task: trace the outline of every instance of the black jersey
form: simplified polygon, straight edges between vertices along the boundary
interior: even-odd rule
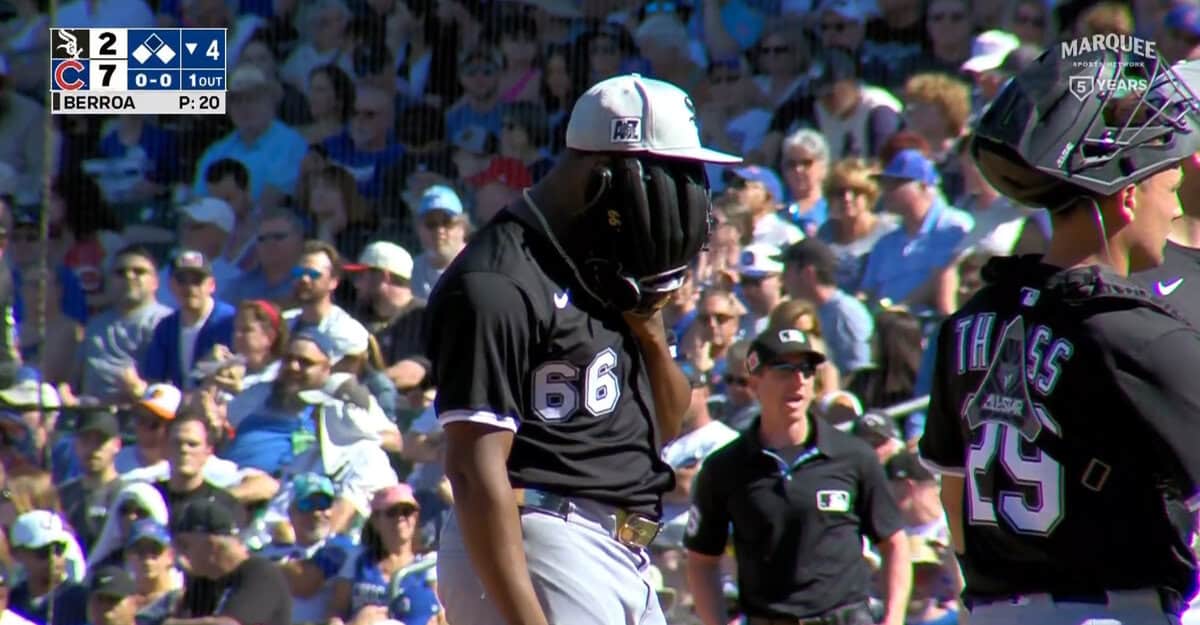
[[[512,430],[516,433],[507,466],[513,487],[529,487],[601,501],[657,517],[662,494],[674,488],[673,471],[660,459],[649,378],[637,344],[622,318],[587,297],[567,266],[542,233],[506,210],[472,237],[471,241],[444,273],[430,297],[427,313],[431,321],[429,354],[438,391],[435,403],[440,422],[470,421]]]
[[[1093,267],[1065,270],[1041,264],[1038,256],[993,259],[983,270],[987,285],[941,326],[928,421],[919,449],[926,462],[945,473],[964,477],[963,510],[966,552],[961,559],[968,595],[982,597],[1042,592],[1077,593],[1159,586],[1190,598],[1196,587],[1196,561],[1181,531],[1172,525],[1169,510],[1187,503],[1194,511],[1200,474],[1200,404],[1200,335],[1134,282]]]
[[[1193,327],[1200,329],[1200,249],[1187,247],[1168,241],[1164,251],[1164,262],[1159,266],[1141,273],[1135,276],[1154,294],[1165,299],[1173,308],[1180,312]]]

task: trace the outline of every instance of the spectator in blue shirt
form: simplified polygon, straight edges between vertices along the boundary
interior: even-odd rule
[[[499,104],[499,74],[503,59],[496,50],[489,48],[478,48],[462,54],[459,67],[459,77],[464,95],[446,112],[446,131],[448,137],[454,137],[462,130],[471,126],[479,126],[498,136],[501,131],[502,119]]]
[[[917,149],[905,149],[895,155],[879,178],[884,191],[883,204],[885,209],[900,216],[901,227],[881,238],[869,255],[859,291],[876,300],[887,299],[896,304],[905,303],[914,311],[932,310],[947,315],[956,308],[956,269],[953,264],[956,246],[975,225],[970,214],[947,205],[938,191],[939,178],[934,164]]]
[[[168,382],[184,390],[194,386],[190,373],[197,362],[211,353],[216,344],[231,346],[235,309],[227,303],[217,301],[214,296],[216,285],[211,266],[200,252],[189,250],[180,253],[171,264],[170,286],[180,307],[156,326],[150,345],[139,366],[139,374],[146,382]]]
[[[350,172],[357,183],[359,192],[369,199],[379,199],[383,184],[383,173],[403,156],[404,148],[396,140],[393,130],[395,119],[395,106],[393,96],[388,92],[374,86],[364,85],[357,88],[351,120],[346,131],[326,141],[324,145],[330,160],[339,164]]]
[[[223,158],[233,158],[245,164],[250,173],[251,194],[260,206],[276,206],[286,196],[294,193],[302,159],[307,149],[307,144],[302,135],[277,119],[277,111],[282,92],[279,84],[253,65],[242,65],[232,71],[228,81],[228,111],[234,130],[208,147],[197,162],[193,194],[200,197],[208,194],[205,175],[210,164]]]
[[[869,311],[859,300],[838,288],[836,284],[837,257],[827,244],[811,237],[792,245],[778,258],[785,263],[784,280],[785,289],[789,296],[810,301],[815,305],[822,336],[827,343],[829,356],[844,380],[855,372],[872,364],[871,338],[874,332],[874,321]]]

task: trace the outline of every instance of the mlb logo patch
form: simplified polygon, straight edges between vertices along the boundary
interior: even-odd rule
[[[641,118],[614,118],[611,123],[611,143],[638,143],[642,141],[641,130]]]
[[[848,512],[850,509],[850,495],[847,491],[841,490],[821,490],[816,493],[818,510],[825,512]]]

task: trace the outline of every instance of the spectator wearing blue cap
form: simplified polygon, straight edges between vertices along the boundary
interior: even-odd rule
[[[336,497],[335,486],[327,476],[312,472],[296,475],[292,480],[287,522],[277,525],[270,542],[259,554],[278,563],[289,583],[293,599],[293,623],[320,623],[326,620],[334,575],[338,573],[355,547],[344,535],[331,535],[330,514]]]
[[[907,149],[898,152],[878,178],[884,191],[883,207],[900,218],[901,227],[881,238],[870,253],[859,291],[873,300],[887,299],[896,304],[904,303],[914,310],[932,310],[944,314],[952,312],[957,304],[957,273],[954,264],[955,250],[963,238],[975,225],[971,215],[948,205],[940,198],[938,187],[939,179],[934,164],[917,149]]]
[[[369,199],[379,199],[383,186],[383,174],[404,155],[405,148],[396,139],[393,129],[396,114],[394,98],[389,92],[372,85],[360,85],[356,91],[352,116],[345,132],[329,139],[323,144],[332,161],[346,168],[353,176],[362,195]]]
[[[417,214],[419,237],[423,251],[414,261],[411,283],[414,296],[423,299],[427,299],[437,281],[450,263],[465,246],[469,225],[460,197],[452,188],[442,185],[433,185],[426,190],[421,198]]]
[[[137,611],[137,621],[139,625],[160,623],[173,613],[183,594],[182,575],[175,566],[176,553],[172,547],[170,533],[166,526],[148,518],[137,521],[131,526],[124,550],[125,569],[131,574],[140,607]]]
[[[749,212],[753,230],[752,242],[781,248],[804,238],[804,234],[799,228],[780,216],[779,211],[785,196],[782,183],[773,170],[756,164],[729,169],[726,178],[728,192]]]
[[[1173,63],[1200,58],[1200,7],[1192,3],[1179,3],[1165,15],[1163,24],[1164,28],[1158,38],[1158,51],[1168,61]]]

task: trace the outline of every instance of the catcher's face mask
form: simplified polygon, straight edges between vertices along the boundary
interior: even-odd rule
[[[584,226],[589,244],[583,252],[584,272],[599,296],[617,310],[650,313],[666,303],[668,295],[684,284],[688,266],[707,243],[712,225],[710,194],[703,163],[654,158],[620,157],[608,161],[597,169],[589,185],[587,196],[589,200]]]

